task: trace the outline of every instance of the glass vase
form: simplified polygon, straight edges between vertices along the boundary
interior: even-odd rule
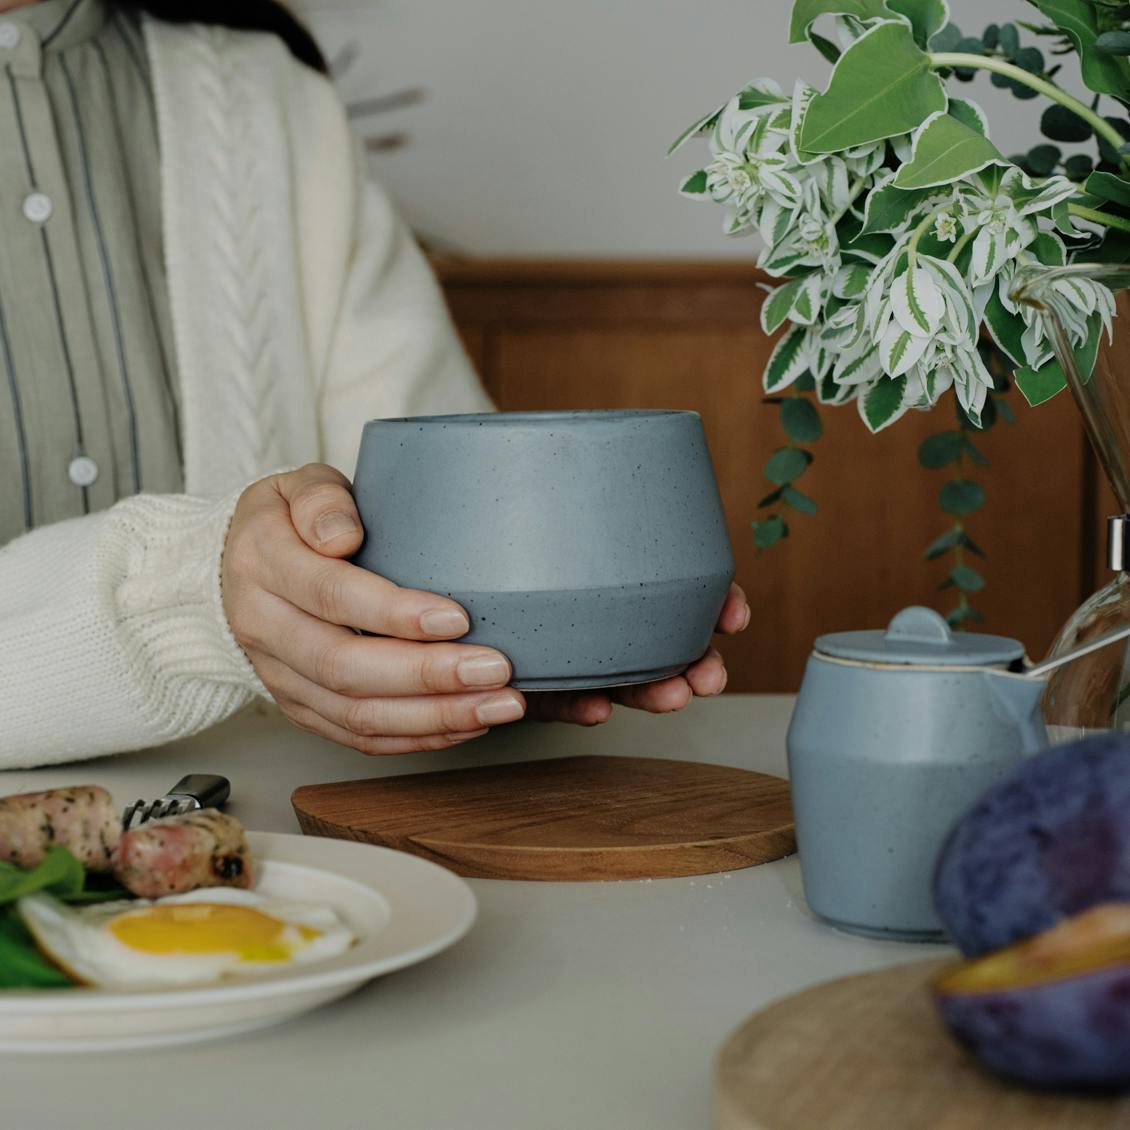
[[[1097,457],[1122,513],[1109,518],[1111,580],[1086,600],[1065,623],[1048,653],[1052,659],[1109,631],[1130,624],[1130,291],[1130,269],[1102,264],[1077,264],[1061,268],[1030,268],[1019,272],[1012,297],[1038,309]],[[1053,742],[1068,741],[1097,731],[1130,730],[1130,641],[1118,641],[1053,671],[1043,699],[1044,716]],[[1115,291],[1117,315],[1113,320],[1113,335],[1101,337],[1093,364],[1086,348],[1073,349],[1064,326],[1069,316],[1064,306],[1064,289],[1078,277],[1096,280]]]

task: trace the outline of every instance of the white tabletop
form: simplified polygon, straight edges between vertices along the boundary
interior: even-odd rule
[[[323,1130],[666,1130],[711,1126],[713,1059],[726,1037],[746,1016],[771,1000],[827,978],[937,954],[941,948],[865,940],[836,932],[812,919],[803,902],[797,860],[793,858],[727,874],[680,879],[574,884],[471,881],[480,903],[480,919],[465,940],[432,961],[373,983],[351,997],[284,1026],[207,1045],[137,1054],[6,1057],[0,1064],[1,1122],[12,1130],[71,1130],[79,1126],[124,1130],[283,1130],[307,1126]],[[288,797],[299,784],[578,753],[633,754],[718,762],[782,774],[790,696],[729,696],[696,703],[681,715],[654,718],[619,709],[610,724],[592,730],[527,723],[501,730],[459,751],[370,760],[290,728],[264,707],[196,738],[153,752],[46,770],[0,772],[0,794],[85,781],[106,785],[120,802],[160,795],[186,772],[221,772],[233,780],[231,811],[253,829],[297,832]]]

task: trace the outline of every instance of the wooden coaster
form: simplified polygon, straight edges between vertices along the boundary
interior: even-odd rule
[[[926,985],[947,961],[918,962],[826,983],[780,1001],[752,1017],[732,1035],[721,1052],[718,1077],[718,1130],[1038,1130],[1129,1130],[1130,1099],[1033,1091],[1008,1082],[986,1071],[950,1037],[937,1018]]]
[[[291,800],[304,833],[374,843],[415,853],[468,877],[571,881],[683,876],[740,869],[780,858],[796,850],[787,783],[779,778],[725,766],[636,757],[583,756],[307,786],[296,789]]]

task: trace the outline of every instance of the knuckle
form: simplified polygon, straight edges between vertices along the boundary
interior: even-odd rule
[[[346,693],[351,686],[350,671],[350,663],[347,650],[338,643],[321,649],[313,656],[313,666],[316,682],[325,689],[338,693]]]
[[[357,699],[350,702],[346,709],[343,721],[346,729],[355,734],[368,738],[382,737],[384,726],[382,712],[373,699]]]
[[[343,589],[343,574],[338,568],[324,567],[317,570],[312,579],[312,589],[315,606],[322,619],[331,620],[342,605]]]
[[[341,507],[344,488],[337,482],[320,481],[306,484],[295,495],[292,504],[292,509],[315,513],[324,509],[337,509]]]
[[[413,684],[425,693],[434,694],[452,689],[454,682],[454,666],[450,658],[433,645],[425,647],[415,653],[410,667]]]

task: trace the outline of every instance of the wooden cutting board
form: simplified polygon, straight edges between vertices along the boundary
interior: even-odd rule
[[[1006,1082],[985,1070],[950,1037],[935,1016],[926,984],[947,961],[918,962],[823,984],[783,1000],[756,1014],[732,1035],[721,1052],[718,1076],[718,1130],[1099,1130],[1130,1129],[1130,1099],[1031,1091]]]
[[[582,756],[300,787],[291,800],[304,833],[374,843],[415,853],[465,876],[506,879],[569,881],[667,877],[735,870],[777,859],[796,851],[788,784],[779,778],[726,766],[636,757]]]

